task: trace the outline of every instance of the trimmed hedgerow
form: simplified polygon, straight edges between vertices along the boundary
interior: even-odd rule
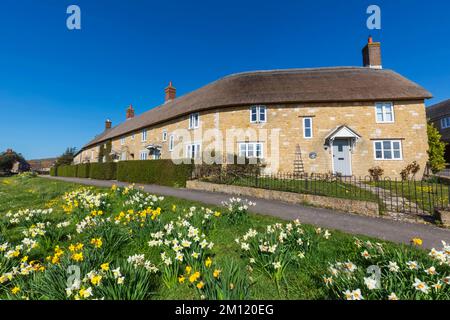
[[[81,164],[77,165],[78,169],[77,170],[77,177],[82,178],[89,178],[90,176],[90,163],[84,163],[86,164]]]
[[[50,176],[57,176],[57,167],[51,167],[50,170]]]
[[[113,162],[107,162],[105,163],[92,163],[90,164],[89,173],[89,177],[93,179],[104,180],[116,180],[117,178],[117,163]]]
[[[77,166],[67,165],[62,165],[57,168],[57,174],[58,176],[67,177],[77,177]]]
[[[117,179],[124,182],[137,183],[156,184],[161,185],[179,187],[186,187],[186,181],[191,178],[194,166],[191,164],[174,164],[171,160],[161,159],[159,160],[127,161],[122,161],[118,163],[117,170]]]

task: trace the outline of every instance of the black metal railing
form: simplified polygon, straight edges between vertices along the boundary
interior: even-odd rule
[[[196,175],[195,178],[204,181],[215,183],[258,188],[316,195],[364,201],[375,202],[379,204],[380,212],[396,212],[420,215],[433,215],[436,209],[449,208],[450,186],[445,181],[435,178],[427,180],[404,180],[396,178],[384,178],[376,180],[371,177],[342,177],[331,175],[312,175],[288,173],[267,174],[253,173],[234,173],[223,170],[214,174],[202,175]]]

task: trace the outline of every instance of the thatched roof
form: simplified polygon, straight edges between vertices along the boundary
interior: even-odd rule
[[[337,68],[296,69],[248,72],[231,75],[218,80],[190,93],[152,109],[132,119],[126,121],[110,129],[98,136],[83,147],[85,148],[107,140],[113,138],[194,112],[236,106],[242,106],[256,104],[304,103],[327,102],[373,101],[426,99],[432,97],[430,93],[418,85],[390,70],[381,70],[357,67],[339,67]]]
[[[449,99],[439,103],[426,108],[427,118],[428,118],[433,121],[441,118],[445,116],[450,116],[450,99]]]

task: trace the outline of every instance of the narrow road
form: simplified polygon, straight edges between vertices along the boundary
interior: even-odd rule
[[[356,235],[364,235],[398,243],[409,243],[412,238],[418,237],[422,239],[424,248],[442,248],[441,240],[445,240],[448,244],[450,241],[450,230],[439,228],[433,226],[396,221],[380,218],[375,218],[350,214],[326,209],[290,204],[279,201],[266,200],[257,198],[245,197],[256,204],[252,211],[256,213],[272,216],[287,220],[299,219],[302,223],[309,224],[324,228],[333,229]],[[221,205],[222,201],[228,200],[231,196],[226,194],[191,190],[154,185],[145,185],[135,184],[138,186],[142,186],[146,192],[158,195],[170,196],[204,203],[214,205]],[[44,178],[100,187],[110,187],[114,184],[121,186],[129,185],[128,183],[113,181],[97,180],[78,178],[59,177],[41,176]]]

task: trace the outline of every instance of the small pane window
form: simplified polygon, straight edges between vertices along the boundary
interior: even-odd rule
[[[384,140],[382,141],[375,141],[374,143],[375,155],[375,159],[380,160],[401,160],[402,158],[401,146],[401,142],[397,140]]]
[[[253,123],[266,122],[267,117],[266,114],[266,107],[264,106],[252,106],[250,109],[250,122]]]
[[[376,119],[377,123],[390,123],[394,122],[394,113],[393,104],[391,103],[377,103],[375,107],[376,113]]]
[[[162,141],[167,141],[167,131],[165,130],[163,130],[162,135]]]
[[[312,118],[304,118],[303,121],[303,128],[304,138],[312,138]]]
[[[171,136],[170,134],[169,143],[169,151],[173,151],[174,147],[174,138],[175,138],[173,134]]]

